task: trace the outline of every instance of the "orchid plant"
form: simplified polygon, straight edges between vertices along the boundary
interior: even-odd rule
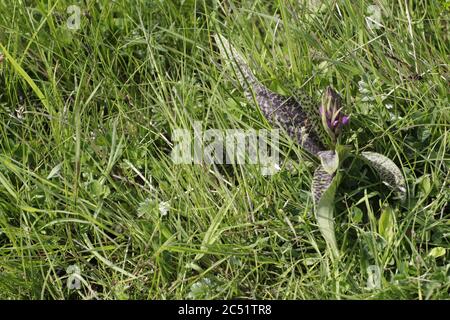
[[[332,149],[327,151],[322,151],[318,153],[321,163],[314,172],[312,186],[312,193],[314,198],[315,216],[320,230],[330,249],[335,257],[339,257],[339,251],[334,230],[334,201],[336,190],[340,182],[341,176],[340,170],[344,159],[350,155],[351,149],[344,145],[340,144],[341,136],[344,127],[349,124],[350,117],[343,114],[341,103],[342,100],[338,93],[329,86],[325,91],[322,97],[322,102],[319,109],[323,130],[330,136]],[[375,169],[385,184],[390,187],[398,194],[400,199],[404,200],[406,195],[405,181],[401,171],[392,160],[381,154],[374,152],[363,152],[354,156],[365,161]]]
[[[271,91],[257,80],[244,58],[229,42],[226,38],[220,35],[215,35],[215,41],[220,51],[221,57],[227,64],[231,65],[247,99],[251,102],[256,102],[264,116],[274,125],[282,128],[305,150],[319,159],[320,163],[313,173],[312,190],[315,217],[320,231],[332,253],[332,257],[339,257],[340,255],[335,235],[334,216],[334,209],[335,195],[341,179],[343,161],[352,154],[351,148],[342,144],[341,140],[343,129],[350,123],[350,116],[344,114],[340,95],[332,87],[327,87],[322,96],[321,104],[317,108],[307,96],[285,97]],[[353,156],[370,164],[380,176],[383,182],[397,192],[400,198],[404,199],[406,194],[405,181],[401,171],[392,160],[381,154],[374,152],[362,152]]]

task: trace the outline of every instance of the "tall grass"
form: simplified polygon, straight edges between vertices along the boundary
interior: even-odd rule
[[[150,1],[38,1],[0,1],[0,50],[4,58],[0,68],[0,298],[27,299],[143,299],[224,298],[293,299],[449,299],[450,282],[449,144],[448,57],[448,3],[444,1],[321,1],[246,1]],[[315,163],[287,137],[282,138],[282,166],[277,175],[263,176],[256,165],[175,165],[171,159],[172,133],[177,128],[192,129],[193,121],[201,121],[205,129],[259,129],[270,127],[254,104],[248,102],[229,71],[221,65],[212,34],[222,33],[248,58],[259,80],[277,93],[292,94],[301,89],[315,98],[329,84],[343,95],[347,111],[352,114],[351,128],[344,133],[348,143],[360,150],[373,150],[391,157],[402,170],[408,182],[408,201],[403,205],[393,198],[368,167],[351,162],[336,202],[336,234],[344,256],[339,262],[330,260],[312,214],[311,177]],[[67,7],[77,3],[82,12],[79,29],[69,29]],[[388,204],[395,214],[387,235],[379,217]],[[367,18],[375,8],[380,14],[379,24],[368,24]]]

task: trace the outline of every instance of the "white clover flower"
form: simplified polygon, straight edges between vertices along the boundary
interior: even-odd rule
[[[159,205],[159,211],[161,216],[166,216],[169,210],[170,206],[169,202],[160,202]]]

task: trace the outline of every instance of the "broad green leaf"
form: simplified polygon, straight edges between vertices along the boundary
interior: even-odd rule
[[[369,162],[372,166],[378,173],[385,184],[398,192],[401,200],[404,200],[406,197],[406,186],[404,178],[401,171],[393,161],[385,156],[381,154],[374,152],[362,152],[362,157]]]
[[[363,217],[363,213],[361,209],[356,206],[354,206],[351,211],[352,215],[351,214],[351,219],[353,223],[360,223],[362,221]]]
[[[446,253],[446,249],[442,247],[435,247],[427,254],[430,256],[436,258],[438,258],[445,255]]]
[[[103,185],[97,180],[93,180],[90,184],[90,190],[93,196],[94,196],[98,197],[102,195],[103,191]]]
[[[394,229],[395,221],[394,212],[392,208],[388,206],[388,207],[384,208],[379,219],[378,223],[378,227],[379,233],[386,241],[391,242],[394,236]]]
[[[424,195],[425,196],[426,196],[430,193],[432,189],[431,180],[429,176],[430,175],[427,175],[423,176],[418,180],[420,189]]]
[[[335,237],[334,218],[334,202],[335,194],[340,178],[340,173],[328,174],[323,167],[319,166],[314,173],[312,187],[312,192],[314,199],[315,215],[319,229],[327,244],[335,257],[339,257],[339,251]]]

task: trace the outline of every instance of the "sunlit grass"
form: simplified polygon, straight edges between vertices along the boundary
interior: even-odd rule
[[[41,1],[0,2],[0,41],[4,57],[0,69],[0,298],[27,299],[161,299],[206,298],[319,299],[412,299],[449,298],[450,276],[449,150],[448,51],[448,6],[442,1],[379,1],[380,25],[371,29],[366,21],[370,1],[323,1],[320,7],[297,1],[250,1],[246,2],[184,1],[82,1],[79,30],[69,30],[67,25],[69,1]],[[263,176],[255,165],[175,165],[171,159],[173,129],[192,129],[193,121],[201,121],[205,129],[261,129],[270,127],[255,106],[247,101],[228,69],[222,68],[212,36],[215,32],[223,34],[248,58],[257,77],[272,90],[286,95],[302,89],[317,99],[326,85],[331,85],[342,94],[352,122],[344,137],[358,151],[376,151],[390,157],[402,170],[407,181],[409,197],[403,205],[393,198],[368,166],[350,162],[336,202],[336,236],[344,258],[334,262],[330,259],[313,217],[310,184],[315,163],[286,137],[282,138],[281,170],[273,176]],[[379,217],[387,204],[396,212],[390,240],[380,236]],[[79,270],[80,289],[70,288],[74,270]],[[379,284],[372,277],[381,276]]]

